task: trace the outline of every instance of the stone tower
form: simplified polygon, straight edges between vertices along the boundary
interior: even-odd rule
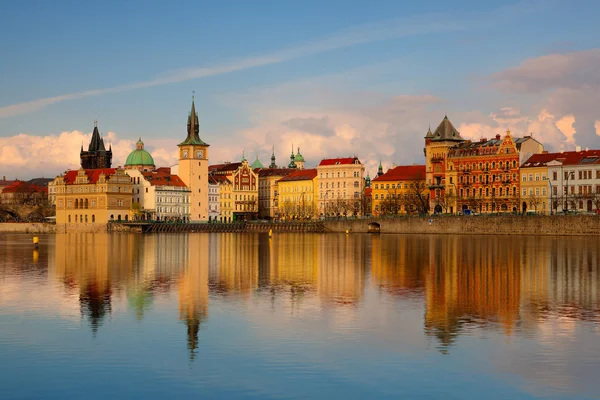
[[[80,153],[81,167],[86,169],[111,168],[112,156],[112,149],[106,150],[103,140],[99,132],[97,122],[95,122],[92,137],[87,151],[83,151],[83,144]]]
[[[187,136],[185,140],[178,145],[179,149],[178,175],[189,188],[191,190],[190,201],[190,221],[204,221],[208,220],[208,150],[209,144],[202,141],[199,137],[199,127],[198,116],[195,110],[194,98],[192,98],[191,110],[188,117],[187,126]]]

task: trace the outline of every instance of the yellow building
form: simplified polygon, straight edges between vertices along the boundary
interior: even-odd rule
[[[282,178],[297,170],[290,168],[272,168],[270,167],[262,169],[258,172],[259,182],[258,200],[259,214],[259,218],[264,219],[271,219],[279,217],[278,200],[278,181]]]
[[[521,180],[520,178],[521,204],[521,210],[528,213],[545,214],[549,214],[551,203],[549,200],[549,193],[548,168],[546,163],[552,159],[548,157],[548,154],[538,154],[533,156],[521,166],[520,170]]]
[[[283,218],[290,219],[309,219],[314,218],[317,214],[318,189],[317,178],[317,169],[303,169],[291,173],[278,181],[278,187],[279,191],[278,198],[278,212]]]
[[[222,175],[211,175],[210,179],[218,185],[219,213],[217,220],[221,222],[231,222],[233,219],[233,185],[231,181],[226,176]]]
[[[209,166],[209,171],[212,177],[226,177],[228,181],[232,184],[232,215],[226,218],[232,217],[224,221],[248,220],[255,219],[258,215],[258,175],[252,169],[244,157],[240,163],[227,163]]]
[[[208,178],[208,149],[209,145],[201,140],[199,136],[199,127],[198,116],[195,110],[194,102],[192,99],[192,105],[187,124],[187,137],[182,143],[178,144],[179,150],[179,157],[178,168],[176,173],[191,191],[190,198],[190,221],[207,221],[209,217],[208,209],[209,201]]]
[[[399,166],[389,170],[388,172],[375,178],[371,183],[372,191],[372,214],[376,216],[380,215],[399,214],[404,214],[417,211],[424,208],[428,205],[428,197],[429,191],[425,183],[426,173],[424,165],[415,165],[411,166]]]
[[[126,221],[130,219],[130,212],[132,197],[132,186],[131,178],[120,168],[105,168],[101,169],[83,169],[67,171],[64,175],[58,176],[51,184],[55,190],[56,198],[56,225],[66,225],[67,229],[83,224],[105,224],[111,221]]]

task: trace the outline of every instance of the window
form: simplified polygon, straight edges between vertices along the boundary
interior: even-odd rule
[[[537,172],[535,175],[535,181],[539,181],[540,180],[540,176]]]
[[[539,196],[540,193],[539,188],[535,188],[535,192],[536,196]]]
[[[522,177],[522,181],[525,182],[527,181],[527,177],[526,174],[523,174]]]
[[[531,181],[533,181],[533,174],[530,173],[528,176],[528,180]]]
[[[522,191],[522,196],[526,196],[527,194],[526,188],[523,188]]]
[[[557,179],[557,172],[553,172],[553,180],[556,181]]]
[[[546,188],[542,188],[542,195],[545,196],[546,196]]]

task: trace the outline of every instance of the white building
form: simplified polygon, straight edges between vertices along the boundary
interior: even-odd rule
[[[177,175],[172,175],[170,168],[159,168],[154,171],[140,171],[136,169],[125,170],[131,178],[133,183],[133,203],[134,211],[139,219],[149,219],[163,221],[171,220],[190,221],[190,197],[191,191]]]
[[[209,193],[208,205],[209,221],[214,221],[218,220],[220,216],[219,197],[219,184],[217,180],[213,176],[209,176],[209,183],[208,187]]]
[[[364,189],[364,173],[365,167],[355,155],[354,157],[326,159],[322,160],[317,167],[318,175],[318,215],[324,215],[359,214],[360,209],[361,195]]]

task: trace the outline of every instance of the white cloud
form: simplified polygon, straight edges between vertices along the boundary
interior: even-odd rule
[[[9,179],[26,179],[36,177],[45,177],[52,178],[69,169],[76,169],[80,167],[80,150],[82,145],[86,150],[91,138],[91,133],[86,133],[76,130],[42,136],[38,136],[22,133],[6,138],[0,138],[0,176],[5,176]],[[135,140],[121,139],[115,132],[110,132],[103,137],[107,146],[111,143],[113,154],[113,167],[124,165],[126,158],[135,147]],[[177,152],[176,143],[165,143],[157,140],[158,147],[153,141],[149,141],[145,143],[147,150],[152,154],[157,166],[168,166],[174,164],[177,158]]]
[[[599,136],[600,136],[600,120],[596,120],[594,125],[596,134]]]

